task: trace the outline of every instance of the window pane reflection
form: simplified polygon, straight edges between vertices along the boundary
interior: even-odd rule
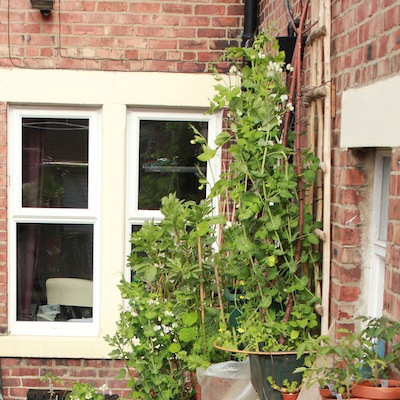
[[[22,137],[23,146],[22,161],[22,207],[83,208],[88,208],[88,139],[89,119],[53,118],[23,118]]]
[[[46,281],[50,278],[78,278],[84,280],[88,284],[89,290],[93,280],[93,226],[84,224],[66,224],[18,223],[17,228],[17,280],[18,288],[17,311],[17,320],[21,321],[34,320],[48,320],[39,317],[47,313],[48,317],[51,313],[51,307],[49,307],[46,288]],[[92,316],[92,309],[91,304],[85,302],[81,305],[61,304],[57,313],[53,315],[55,321],[62,321],[85,318],[89,320]],[[93,296],[85,294],[85,298]],[[74,299],[71,303],[77,303]]]
[[[193,200],[198,202],[205,197],[205,189],[199,190],[199,168],[204,175],[206,171],[206,163],[201,163],[196,159],[201,150],[199,145],[193,145],[189,142],[194,136],[192,125],[207,138],[208,122],[202,122],[141,120],[140,124],[139,197],[138,205],[140,209],[155,210],[160,208],[161,198],[176,191],[178,198],[189,200]]]

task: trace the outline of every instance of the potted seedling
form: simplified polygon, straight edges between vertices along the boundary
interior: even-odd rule
[[[308,354],[305,360],[305,365],[295,371],[304,373],[304,378],[308,387],[317,383],[320,391],[321,397],[325,399],[350,399],[352,392],[353,383],[359,379],[361,375],[361,364],[360,359],[362,352],[358,339],[358,335],[351,331],[346,329],[338,329],[337,334],[341,336],[336,340],[328,336],[321,336],[315,339],[311,339],[305,342],[298,349],[299,354],[303,354],[305,350]]]
[[[288,378],[283,379],[282,384],[282,386],[277,385],[274,378],[272,376],[268,376],[267,378],[273,390],[280,392],[282,397],[282,400],[296,400],[299,395],[301,387],[301,386],[297,380],[292,380],[291,382]]]
[[[400,344],[398,341],[398,336],[400,332],[400,323],[397,321],[393,321],[385,317],[375,318],[371,318],[361,317],[360,320],[365,326],[358,335],[358,339],[362,353],[360,357],[363,375],[353,386],[353,394],[368,399],[400,399],[400,381],[389,379],[391,366],[396,365],[400,360]]]

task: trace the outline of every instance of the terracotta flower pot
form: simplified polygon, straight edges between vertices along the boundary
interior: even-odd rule
[[[327,398],[332,397],[332,395],[330,389],[326,388],[319,388],[319,391],[322,399]]]
[[[299,396],[299,392],[293,393],[287,393],[281,392],[282,398],[282,400],[296,400],[298,397]]]
[[[400,381],[396,380],[388,380],[388,387],[374,386],[374,383],[371,381],[365,381],[359,384],[354,384],[352,390],[352,394],[355,396],[362,397],[366,399],[381,400],[400,400]],[[378,381],[379,384],[382,381]]]

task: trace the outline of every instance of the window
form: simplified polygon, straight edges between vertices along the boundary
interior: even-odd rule
[[[10,258],[11,292],[10,329],[12,333],[49,334],[91,335],[96,333],[98,314],[96,299],[98,275],[97,256],[99,224],[98,220],[99,132],[98,111],[93,109],[74,109],[10,107],[9,139],[10,181],[9,187],[10,199]]]
[[[139,204],[130,200],[138,197],[138,190],[132,197],[133,188],[132,179],[138,181],[140,177],[127,168],[127,163],[138,165],[139,143],[132,145],[134,112],[146,121],[156,119],[207,122],[209,134],[220,131],[222,122],[217,118],[203,115],[203,111],[209,107],[209,98],[213,96],[215,83],[212,74],[161,73],[61,70],[0,69],[0,81],[9,83],[0,90],[1,101],[9,106],[7,114],[8,192],[2,196],[4,202],[7,195],[7,216],[3,214],[3,224],[7,224],[7,251],[3,248],[3,255],[7,254],[7,262],[2,264],[2,273],[8,272],[7,297],[8,334],[0,336],[0,345],[3,357],[90,358],[107,358],[111,349],[103,337],[114,332],[122,301],[118,287],[121,277],[126,271],[126,256],[132,224],[140,226],[145,218],[158,217],[157,210],[139,209]],[[84,271],[93,273],[92,323],[86,318],[85,322],[21,320],[17,318],[17,226],[25,236],[28,227],[32,230],[40,228],[40,238],[44,243],[46,236],[65,244],[63,251],[79,244],[86,252],[67,254],[69,268],[75,263],[89,265]],[[74,124],[87,125],[87,167],[78,165],[66,175],[55,175],[50,179],[58,183],[61,177],[65,192],[45,201],[42,195],[22,199],[23,166],[22,161],[22,118],[29,119],[59,120]],[[58,161],[86,164],[82,157],[82,147],[75,146],[74,159],[62,158],[62,153],[57,154]],[[166,112],[149,112],[146,108],[155,103]],[[62,257],[49,248],[45,259]],[[87,184],[87,199],[84,191],[75,189]],[[133,105],[137,107],[134,111],[126,105]],[[157,94],[148,88],[158,88]],[[131,224],[128,231],[127,214]],[[91,244],[91,254],[86,250]],[[196,110],[179,112],[174,110]]]
[[[372,230],[371,234],[372,240],[372,250],[370,280],[370,293],[368,309],[369,316],[374,317],[378,317],[382,316],[385,272],[386,246],[386,241],[388,221],[389,185],[389,181],[391,169],[391,160],[390,153],[384,152],[378,152],[376,156],[375,165],[374,193],[373,198],[372,221]]]
[[[128,240],[132,231],[139,229],[144,220],[149,219],[160,220],[162,217],[160,212],[161,198],[174,191],[180,199],[199,201],[207,196],[206,188],[199,190],[199,178],[204,174],[211,183],[213,176],[218,178],[219,164],[218,156],[208,165],[199,161],[196,156],[201,152],[200,146],[189,143],[194,136],[194,129],[198,130],[209,142],[213,143],[218,127],[219,119],[215,116],[205,116],[203,112],[183,111],[170,111],[130,110],[128,124],[127,163],[127,184],[128,188],[127,209],[128,224],[127,231]]]

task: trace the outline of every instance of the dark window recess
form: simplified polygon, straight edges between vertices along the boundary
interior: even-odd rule
[[[48,389],[29,389],[27,395],[27,400],[65,400],[67,396],[70,392],[67,390],[55,390],[53,391],[53,395],[51,396]],[[119,396],[117,395],[109,395],[105,394],[105,400],[114,400],[119,398]]]

